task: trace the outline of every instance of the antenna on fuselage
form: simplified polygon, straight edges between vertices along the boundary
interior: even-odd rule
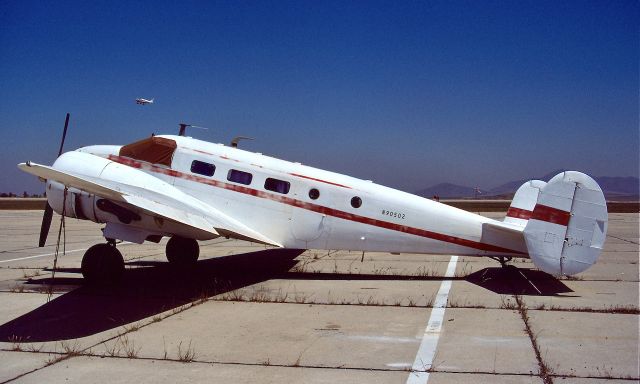
[[[232,148],[237,148],[240,140],[254,140],[254,138],[250,137],[242,136],[238,136],[234,138],[233,138],[230,144]]]
[[[182,123],[180,123],[179,126],[179,136],[185,136],[187,126],[188,127],[197,128],[201,129],[208,130],[208,128],[194,125]]]

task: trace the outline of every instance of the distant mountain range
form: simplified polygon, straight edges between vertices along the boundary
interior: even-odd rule
[[[603,190],[605,197],[609,200],[629,200],[638,199],[640,192],[640,179],[636,177],[615,177],[603,176],[594,178]],[[442,198],[472,198],[476,196],[476,188],[447,183],[442,183],[415,192],[417,195],[430,198],[436,195]],[[516,190],[524,183],[531,179],[524,179],[509,182],[488,190],[480,189],[480,193],[477,194],[477,198],[512,198]],[[543,176],[535,179],[547,181],[562,171],[558,170]]]

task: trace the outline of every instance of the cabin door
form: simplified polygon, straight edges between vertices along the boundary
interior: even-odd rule
[[[307,242],[307,248],[315,247],[322,248],[322,243],[325,242],[330,230],[330,217],[318,211],[326,207],[330,207],[333,199],[331,192],[328,188],[322,188],[321,186],[307,185],[302,184],[295,187],[293,197],[300,202],[299,206],[293,206],[291,216],[292,225],[291,225],[293,236],[298,240]],[[310,194],[311,189],[317,190]],[[315,196],[318,195],[315,199],[310,198]]]

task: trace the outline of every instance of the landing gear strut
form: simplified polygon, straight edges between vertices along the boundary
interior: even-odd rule
[[[175,265],[184,266],[195,264],[199,256],[199,246],[197,240],[184,238],[177,236],[173,236],[168,242],[166,246],[166,256],[169,262]]]
[[[507,267],[507,263],[511,261],[512,259],[512,257],[499,256],[497,257],[493,256],[489,257],[499,262],[500,263],[502,268],[506,268]]]
[[[82,260],[81,267],[82,273],[86,281],[91,284],[101,284],[117,282],[122,276],[124,272],[124,261],[122,255],[116,247],[114,241],[109,239],[107,244],[97,244],[89,248],[85,253]]]

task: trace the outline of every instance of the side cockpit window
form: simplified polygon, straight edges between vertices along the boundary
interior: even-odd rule
[[[191,165],[190,169],[192,173],[194,173],[210,177],[213,176],[216,168],[215,165],[209,163],[196,160],[194,160]]]

